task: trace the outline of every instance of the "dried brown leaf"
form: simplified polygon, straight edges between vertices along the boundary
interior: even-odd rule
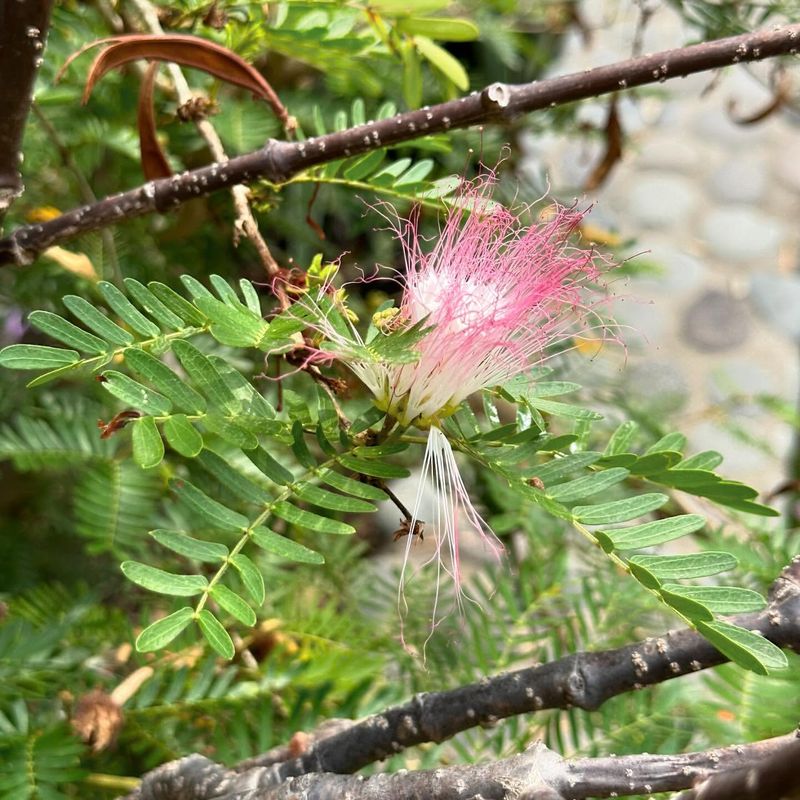
[[[106,749],[115,742],[123,723],[123,712],[119,705],[107,694],[99,689],[94,689],[79,699],[72,715],[71,724],[75,732],[87,743],[91,744],[92,750],[96,753]]]
[[[605,128],[606,149],[601,159],[595,166],[584,185],[584,191],[594,191],[604,184],[614,167],[623,156],[623,132],[618,112],[616,96],[609,101],[608,113]]]
[[[139,135],[141,162],[144,175],[147,180],[153,180],[170,177],[172,173],[167,158],[158,141],[153,96],[156,76],[160,65],[156,62],[151,62],[148,66],[141,83],[137,111],[137,122]]]
[[[202,70],[226,82],[246,89],[267,102],[288,133],[293,132],[297,122],[289,114],[267,80],[253,67],[232,51],[218,44],[195,36],[176,34],[131,34],[100,39],[85,46],[69,57],[59,72],[58,79],[73,60],[89,49],[101,45],[109,45],[95,59],[90,68],[82,100],[86,103],[96,82],[109,71],[134,61],[143,59],[176,63],[186,67]]]

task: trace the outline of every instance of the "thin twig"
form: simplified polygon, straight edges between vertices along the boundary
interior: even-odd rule
[[[500,122],[532,111],[740,63],[796,53],[800,45],[800,23],[718,40],[632,59],[578,73],[521,85],[494,83],[466,97],[300,142],[270,141],[260,150],[144,185],[72,211],[45,223],[20,227],[0,243],[0,264],[29,265],[44,248],[78,235],[145,214],[167,211],[199,196],[263,178],[278,184],[313,166],[405,142],[434,133],[481,124]]]
[[[280,273],[280,269],[261,234],[249,202],[249,190],[245,185],[237,184],[230,188],[237,217],[234,223],[234,244],[237,245],[243,235],[254,245],[272,287],[281,302],[282,307],[286,308],[289,304],[281,282],[276,279]],[[199,132],[207,144],[215,163],[226,163],[228,159],[221,140],[214,126],[207,119],[197,118],[193,121]],[[190,102],[194,96],[181,68],[176,64],[168,64],[167,68],[171,76],[179,104],[184,105]],[[155,7],[147,0],[131,0],[149,31],[154,34],[164,34]]]

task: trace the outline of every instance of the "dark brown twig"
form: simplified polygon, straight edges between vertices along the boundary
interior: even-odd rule
[[[44,248],[86,232],[157,211],[164,212],[194,198],[236,185],[262,179],[281,184],[309,167],[412,140],[433,133],[506,120],[523,113],[743,62],[755,61],[796,52],[800,46],[800,23],[708,42],[636,58],[582,72],[521,85],[492,84],[480,91],[459,99],[300,142],[269,141],[262,149],[219,163],[147,184],[74,210],[45,223],[21,227],[0,242],[0,264],[29,265]]]

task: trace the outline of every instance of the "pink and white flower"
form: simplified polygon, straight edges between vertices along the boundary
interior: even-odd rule
[[[405,266],[404,289],[397,319],[408,325],[421,322],[432,327],[416,345],[420,357],[414,363],[390,363],[361,358],[354,352],[365,344],[354,328],[346,333],[329,325],[322,326],[338,358],[346,362],[374,395],[376,405],[403,424],[430,430],[410,531],[415,531],[426,479],[430,474],[437,497],[434,527],[437,567],[452,575],[461,603],[459,545],[463,523],[476,531],[490,550],[499,558],[503,547],[472,504],[462,481],[450,442],[441,429],[441,421],[453,413],[465,399],[481,390],[503,384],[544,359],[548,348],[587,328],[586,320],[593,316],[593,302],[585,297],[588,285],[598,278],[603,265],[594,252],[575,248],[568,241],[585,214],[573,207],[552,206],[546,219],[526,227],[514,213],[490,200],[491,179],[479,185],[467,184],[460,197],[472,211],[450,210],[439,237],[429,250],[419,235],[416,215],[405,221],[398,232],[403,243]],[[409,535],[406,544],[406,565],[414,537]]]

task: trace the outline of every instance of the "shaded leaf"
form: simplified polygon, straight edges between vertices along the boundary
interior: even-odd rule
[[[0,350],[0,365],[10,369],[29,370],[54,369],[72,365],[79,361],[79,355],[76,351],[41,345],[19,344],[12,344]]]
[[[251,627],[256,624],[257,619],[256,615],[252,608],[240,597],[234,592],[227,587],[221,584],[216,584],[211,591],[211,595],[218,603],[222,608],[243,624]]]
[[[197,622],[204,637],[215,651],[224,658],[228,659],[232,659],[235,654],[235,648],[230,636],[227,632],[224,627],[208,609],[203,609],[197,616]]]
[[[153,417],[147,416],[132,421],[132,435],[133,459],[142,469],[148,469],[156,466],[162,461],[164,454],[164,444]]]
[[[252,540],[260,547],[266,551],[287,560],[304,563],[320,564],[324,563],[324,557],[320,554],[299,543],[278,534],[264,527],[258,527],[252,531]]]
[[[198,575],[178,575],[134,561],[125,561],[119,566],[129,580],[144,588],[157,593],[176,596],[192,596],[202,593],[207,587],[208,583],[205,577]]]
[[[193,618],[194,612],[191,607],[184,607],[169,615],[156,621],[144,629],[137,638],[135,645],[138,652],[149,652],[158,650],[164,647],[179,635],[189,624]]]
[[[161,545],[174,552],[197,561],[214,563],[225,560],[228,555],[228,548],[222,544],[200,540],[189,536],[181,531],[159,529],[150,531],[149,535]]]

